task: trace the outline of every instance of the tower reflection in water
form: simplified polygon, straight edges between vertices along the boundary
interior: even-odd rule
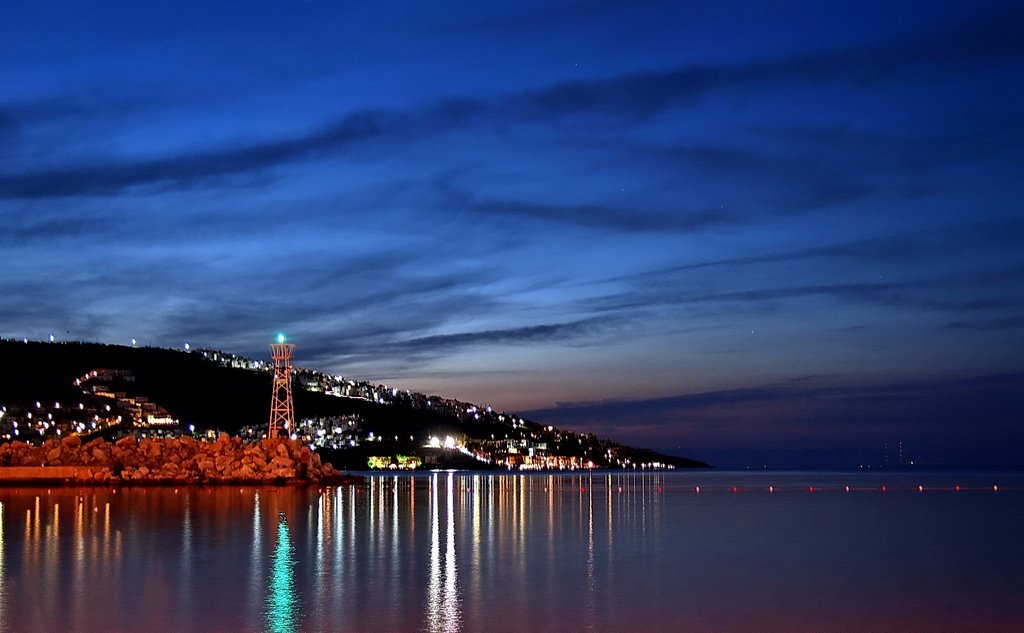
[[[296,633],[299,629],[299,613],[297,593],[295,587],[294,567],[296,563],[295,552],[285,514],[281,511],[278,516],[277,541],[274,550],[266,604],[266,630],[270,633]]]

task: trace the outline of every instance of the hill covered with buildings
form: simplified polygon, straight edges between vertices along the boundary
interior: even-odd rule
[[[152,438],[187,435],[215,438],[222,431],[254,440],[266,434],[272,379],[271,364],[211,349],[183,350],[67,342],[54,343],[1,339],[0,350],[0,442],[16,440],[34,442],[77,434],[87,440],[94,437],[113,439],[129,434]],[[624,446],[614,441],[563,430],[485,406],[296,367],[292,375],[297,437],[313,446],[324,460],[344,469],[433,467],[539,469],[708,467],[701,462]]]

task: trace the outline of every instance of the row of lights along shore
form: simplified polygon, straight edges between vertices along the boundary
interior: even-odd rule
[[[951,492],[972,491],[991,491],[996,492],[1007,489],[998,485],[972,486],[932,486],[900,487],[894,488],[886,485],[870,487],[861,486],[857,487],[846,485],[840,487],[818,486],[813,485],[805,486],[778,486],[770,485],[765,487],[714,486],[711,487],[697,485],[683,488],[682,490],[699,494],[706,493],[751,493],[762,492],[773,493],[796,492],[816,492],[820,493],[837,492]],[[663,492],[663,486],[658,486],[658,492]],[[623,488],[619,486],[618,491],[622,492]]]

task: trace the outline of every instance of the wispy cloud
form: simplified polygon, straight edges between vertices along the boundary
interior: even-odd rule
[[[986,319],[948,321],[946,328],[953,330],[966,330],[989,331],[1011,330],[1024,328],[1024,316],[1018,315]]]
[[[636,444],[645,444],[729,466],[769,463],[773,467],[820,465],[852,466],[865,459],[869,465],[882,463],[883,442],[903,441],[918,463],[965,465],[984,463],[1019,464],[1024,432],[1016,422],[1016,413],[1024,403],[1024,373],[1000,373],[956,376],[908,381],[879,381],[859,384],[854,378],[837,376],[785,381],[746,388],[707,391],[664,398],[597,402],[563,403],[555,407],[522,412],[531,419],[626,438]],[[932,446],[952,441],[958,443],[958,452],[933,451]]]
[[[997,59],[1006,62],[1023,56],[1024,47],[1007,26],[1020,16],[1020,8],[1010,5],[995,11],[981,14],[954,29],[907,44],[898,43],[730,65],[688,65],[670,69],[629,73],[598,80],[561,82],[539,89],[493,97],[467,96],[443,99],[413,111],[370,109],[346,114],[306,134],[277,140],[206,149],[158,158],[103,160],[66,166],[0,174],[0,197],[11,199],[40,198],[111,194],[138,187],[190,187],[213,180],[266,170],[336,152],[375,139],[387,139],[392,143],[486,121],[503,123],[547,121],[578,114],[641,120],[667,110],[691,105],[699,98],[723,88],[752,88],[777,82],[862,81],[889,76],[908,65],[939,61],[975,64]],[[0,127],[9,135],[39,115],[9,108],[0,114]],[[838,192],[842,198],[856,191]],[[836,191],[827,195],[834,200]]]
[[[436,353],[476,345],[520,344],[525,343],[561,341],[570,341],[607,331],[610,325],[609,319],[592,318],[575,321],[535,325],[513,328],[456,333],[430,336],[395,342],[389,346],[394,351],[430,351]]]
[[[641,209],[619,208],[597,204],[580,204],[525,201],[476,196],[455,188],[447,177],[437,181],[438,190],[445,196],[444,208],[452,211],[515,221],[531,220],[621,232],[697,232],[718,226],[735,224],[739,220],[734,214],[716,209],[692,210],[681,209],[663,213],[655,213]]]
[[[784,401],[816,401],[840,399],[850,401],[877,402],[884,400],[901,400],[905,398],[940,391],[953,391],[980,387],[1024,384],[1024,373],[978,375],[918,382],[892,382],[856,385],[836,384],[836,377],[812,376],[752,387],[711,391],[641,400],[615,400],[591,402],[559,402],[554,408],[532,411],[539,419],[546,415],[572,415],[584,418],[588,415],[598,413],[604,415],[627,414],[641,417],[659,410],[690,411],[725,408]]]
[[[28,173],[0,175],[0,196],[8,198],[41,198],[88,195],[106,195],[134,187],[152,185],[188,187],[207,180],[271,168],[379,135],[384,128],[379,114],[357,113],[306,136],[268,143],[200,152],[161,158],[51,169]]]

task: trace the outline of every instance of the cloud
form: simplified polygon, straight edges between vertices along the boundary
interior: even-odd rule
[[[1000,221],[964,224],[948,227],[843,242],[814,247],[692,262],[611,278],[603,281],[649,280],[660,277],[670,277],[682,273],[704,269],[758,267],[768,264],[779,264],[805,261],[825,263],[836,260],[864,263],[909,264],[939,256],[990,253],[995,250],[1015,251],[1019,246],[1019,235],[1024,233],[1024,221],[1011,218]]]
[[[677,264],[595,279],[585,283],[603,290],[579,299],[573,304],[586,313],[603,314],[641,309],[684,307],[707,310],[705,316],[720,316],[741,310],[763,312],[776,310],[781,303],[808,298],[826,298],[845,303],[858,303],[921,311],[978,313],[1020,308],[1024,300],[1017,288],[1024,273],[1018,255],[1024,223],[1016,219],[1001,220],[957,225],[805,248],[682,262]],[[966,328],[979,317],[953,321],[949,327]],[[777,285],[779,279],[799,279],[803,284]],[[867,280],[850,283],[833,283],[836,278]],[[957,265],[936,268],[935,261],[953,262]],[[729,286],[722,287],[722,274],[728,274]],[[991,319],[1003,317],[997,313]]]
[[[738,222],[737,215],[716,209],[655,213],[649,211],[596,204],[576,204],[513,200],[474,195],[454,187],[448,175],[436,180],[437,189],[444,197],[443,208],[449,211],[470,213],[476,216],[487,216],[500,220],[533,220],[619,232],[698,232],[715,226],[730,225]]]
[[[952,330],[996,331],[1018,329],[1024,328],[1024,316],[1020,315],[987,319],[965,320],[956,320],[947,322],[945,327]]]
[[[522,327],[428,336],[393,343],[388,347],[394,351],[428,351],[437,353],[477,345],[516,344],[570,340],[591,336],[607,330],[610,324],[608,319],[591,318],[575,321],[527,326]]]
[[[904,291],[921,288],[921,282],[895,283],[821,284],[706,293],[699,293],[677,289],[647,286],[629,289],[616,293],[582,299],[577,303],[581,308],[591,312],[602,313],[656,306],[677,306],[709,304],[737,303],[750,305],[778,301],[825,296],[840,299],[850,299],[891,305],[910,301]]]
[[[624,10],[635,10],[635,4],[621,0],[583,0],[560,3],[544,2],[536,8],[527,8],[523,6],[515,6],[495,5],[499,11],[508,8],[513,9],[508,12],[486,17],[472,23],[470,27],[475,30],[480,27],[492,30],[495,34],[506,34],[511,30],[522,31],[532,36],[537,29],[565,29],[578,27],[580,22],[596,15],[606,19],[604,15],[607,11]],[[663,8],[678,6],[680,2],[667,2],[651,0],[647,6],[659,6]]]
[[[83,261],[52,264],[59,273],[29,262],[12,265],[0,285],[5,300],[0,306],[4,324],[11,332],[29,335],[39,327],[71,330],[80,338],[122,339],[127,332],[148,344],[178,346],[183,340],[244,354],[263,355],[267,338],[282,329],[303,342],[303,357],[360,355],[369,358],[390,343],[441,328],[451,322],[493,313],[501,307],[480,289],[495,281],[495,273],[487,264],[465,269],[436,268],[433,252],[384,247],[365,255],[348,255],[343,252],[311,253],[274,260],[257,251],[232,258],[218,245],[197,250],[184,246],[171,249],[137,250],[130,259],[107,255],[112,247],[102,246],[83,255]],[[121,331],[113,336],[108,330],[116,325]]]
[[[889,76],[910,65],[934,62],[965,64],[1020,58],[1024,46],[1008,27],[1021,10],[1010,4],[996,11],[979,14],[956,28],[909,44],[898,43],[731,65],[689,65],[663,70],[633,72],[599,80],[561,82],[538,89],[488,98],[469,96],[443,99],[411,111],[366,110],[346,114],[310,133],[283,139],[187,152],[165,157],[83,162],[59,167],[0,173],[0,198],[21,199],[113,194],[139,187],[187,187],[242,174],[258,172],[336,152],[375,139],[386,139],[391,143],[405,143],[412,137],[439,133],[485,121],[504,123],[549,121],[579,114],[639,121],[670,109],[691,105],[698,99],[722,88],[751,88],[788,81],[798,83]],[[8,109],[0,114],[0,133],[10,136],[13,130],[29,125],[32,115]],[[827,204],[863,194],[855,183],[822,194],[817,204]],[[587,213],[601,219],[602,209],[575,209],[575,215]],[[541,213],[556,211],[526,207],[506,211]]]
[[[636,417],[667,411],[691,411],[726,408],[783,401],[799,401],[834,400],[874,402],[894,401],[935,391],[951,392],[970,388],[1024,384],[1024,373],[999,373],[929,381],[855,385],[833,385],[836,378],[828,376],[805,376],[754,387],[719,390],[641,400],[614,400],[590,402],[558,402],[554,408],[531,411],[537,416],[566,414],[583,418],[596,412],[603,415],[626,414]],[[664,424],[674,423],[669,419],[655,418]]]
[[[111,218],[103,216],[70,217],[62,215],[54,215],[50,217],[39,217],[26,214],[9,218],[4,223],[3,229],[0,233],[0,244],[23,246],[41,242],[51,242],[67,238],[75,238],[98,234],[109,234],[114,228],[114,223]]]
[[[478,371],[466,372],[438,371],[430,368],[434,361],[466,350],[479,349],[507,349],[511,347],[556,345],[575,346],[588,344],[617,327],[617,321],[602,319],[589,319],[486,330],[469,331],[446,334],[408,337],[417,332],[439,328],[466,318],[461,308],[452,308],[453,314],[444,314],[447,302],[443,301],[435,305],[427,306],[427,317],[412,316],[405,320],[382,316],[375,323],[345,324],[328,339],[321,332],[309,331],[302,336],[301,357],[309,366],[344,367],[347,373],[371,373],[376,376],[399,377],[416,380],[447,375],[478,378],[482,375],[496,376],[529,373],[525,370]],[[476,316],[490,311],[476,309]]]
[[[106,195],[134,187],[150,185],[191,186],[209,179],[262,170],[303,159],[381,134],[384,128],[383,115],[376,113],[356,113],[309,135],[267,143],[205,151],[162,158],[93,165],[83,165],[11,175],[0,175],[0,198],[43,198],[88,195]]]
[[[839,376],[822,376],[734,389],[716,390],[651,399],[561,403],[556,407],[519,412],[532,420],[591,432],[633,443],[733,466],[768,463],[773,467],[852,466],[861,463],[881,463],[883,442],[904,441],[920,463],[954,465],[996,465],[1019,464],[1024,444],[1024,432],[1017,418],[1024,401],[1024,374],[1011,372],[943,377],[908,381],[866,383]]]
[[[802,83],[835,80],[856,81],[861,84],[866,80],[876,81],[893,75],[912,65],[935,63],[966,65],[995,60],[1003,63],[1024,56],[1024,44],[1010,25],[1020,23],[1024,16],[1018,3],[1007,3],[994,10],[980,12],[946,30],[907,43],[899,42],[795,56],[772,61],[740,63],[735,65],[693,65],[661,71],[639,72],[602,80],[570,81],[524,94],[512,99],[512,103],[530,117],[552,117],[578,113],[599,112],[633,118],[645,118],[670,108],[689,104],[715,90],[739,87],[745,88],[784,82]]]
[[[494,281],[493,273],[485,267],[464,271],[448,271],[432,273],[411,272],[430,261],[430,254],[386,251],[355,257],[317,257],[315,267],[308,261],[294,261],[277,267],[267,262],[244,287],[235,287],[233,268],[222,283],[210,283],[179,310],[166,315],[160,328],[170,336],[179,337],[185,334],[218,343],[241,331],[256,338],[284,329],[294,338],[303,340],[304,357],[316,357],[329,350],[336,356],[379,353],[380,347],[398,337],[435,328],[470,313],[477,315],[490,313],[495,308],[494,301],[478,292],[480,287]],[[248,352],[250,341],[246,340],[242,352]]]
[[[830,284],[826,283],[705,293],[691,291],[666,285],[637,284],[620,292],[585,298],[575,302],[579,308],[590,313],[604,314],[643,308],[678,306],[722,306],[711,314],[735,313],[735,305],[744,306],[749,310],[772,311],[775,303],[809,298],[824,297],[843,302],[856,302],[896,308],[910,308],[935,311],[963,311],[970,312],[1022,307],[1024,298],[1011,293],[996,292],[978,283],[984,278],[1009,280],[1019,275],[1019,270],[1012,268],[980,273],[916,279],[911,281]]]

